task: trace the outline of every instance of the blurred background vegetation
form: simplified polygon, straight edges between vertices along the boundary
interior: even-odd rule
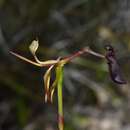
[[[118,61],[124,74],[128,84],[123,86],[119,86],[111,81],[109,75],[107,65],[105,61],[89,55],[84,55],[81,57],[74,60],[65,66],[64,75],[64,86],[63,90],[64,98],[65,130],[130,130],[130,87],[129,89],[130,81],[130,4],[130,0],[56,0],[58,1],[50,0],[0,0],[0,78],[0,130],[57,130],[57,97],[55,93],[54,104],[45,104],[44,101],[43,76],[46,68],[40,69],[32,65],[26,63],[9,54],[9,50],[12,50],[32,60],[33,58],[29,51],[28,47],[33,39],[39,38],[40,46],[38,50],[38,55],[41,60],[55,59],[60,56],[66,56],[75,52],[86,46],[90,46],[94,51],[105,54],[104,45],[109,43],[115,47]]]

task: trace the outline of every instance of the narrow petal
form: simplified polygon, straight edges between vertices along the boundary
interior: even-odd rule
[[[57,83],[57,77],[50,88],[50,100],[52,104],[53,101],[53,96]]]
[[[44,80],[45,92],[45,102],[47,102],[47,101],[50,96],[48,95],[50,95],[49,90],[50,84],[51,70],[53,69],[54,65],[50,66],[48,70],[46,72],[44,76]]]
[[[26,58],[14,52],[10,51],[11,54],[19,58],[20,59],[21,59],[27,62],[36,66],[42,67],[42,65],[33,61]]]

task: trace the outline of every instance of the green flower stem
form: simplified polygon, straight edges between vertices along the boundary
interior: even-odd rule
[[[64,129],[64,125],[63,112],[63,108],[62,93],[63,79],[63,66],[58,66],[57,69],[57,73],[58,81],[57,86],[58,84],[57,88],[58,100],[58,124],[59,130],[63,130]]]

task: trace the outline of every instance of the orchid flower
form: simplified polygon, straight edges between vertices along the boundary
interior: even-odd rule
[[[53,98],[54,92],[57,86],[58,100],[58,118],[59,130],[63,130],[63,111],[62,94],[62,90],[63,72],[63,68],[65,64],[69,62],[73,59],[79,56],[84,53],[88,53],[97,57],[101,58],[105,58],[105,56],[100,54],[93,51],[88,47],[84,48],[79,51],[75,53],[70,56],[66,57],[63,58],[59,57],[55,60],[40,61],[37,56],[36,53],[37,50],[39,46],[38,40],[34,40],[29,47],[29,49],[35,60],[36,61],[33,61],[18,54],[11,51],[10,53],[15,56],[29,63],[39,67],[48,67],[48,68],[45,73],[43,78],[44,80],[45,98],[45,102],[50,101],[48,102],[53,102]],[[50,81],[53,68],[54,70],[55,68],[56,77],[52,84],[50,84]]]

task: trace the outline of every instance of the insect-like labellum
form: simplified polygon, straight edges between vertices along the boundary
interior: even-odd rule
[[[111,45],[106,45],[105,47],[106,51],[107,49],[106,58],[108,62],[108,65],[111,78],[115,83],[120,84],[126,84],[126,82],[123,76],[118,63],[117,62],[114,49]]]

